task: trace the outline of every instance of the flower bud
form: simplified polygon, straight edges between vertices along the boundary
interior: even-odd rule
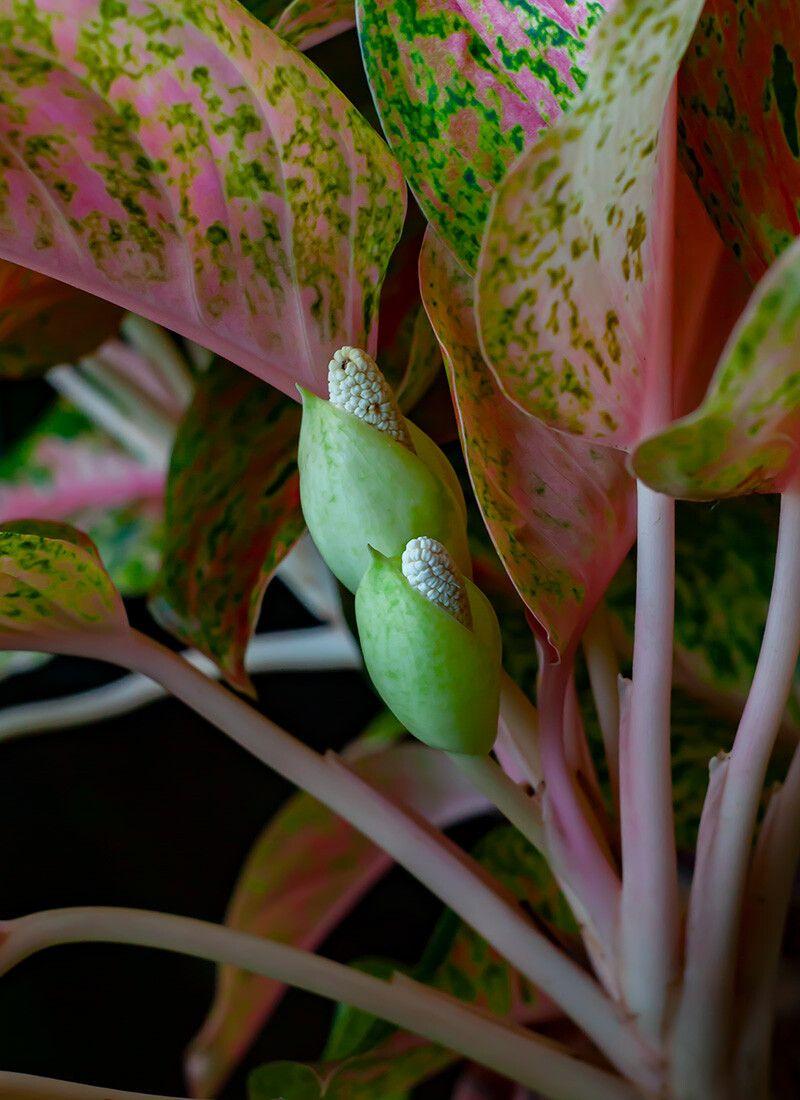
[[[303,413],[298,455],[302,509],[310,533],[330,569],[347,588],[354,592],[370,561],[369,544],[388,556],[400,555],[407,541],[423,530],[449,546],[461,572],[472,573],[466,533],[466,507],[456,476],[445,456],[427,435],[403,417],[389,387],[373,360],[358,349],[342,348],[329,364],[329,402],[301,389]]]
[[[500,631],[495,613],[486,597],[471,581],[461,575],[447,550],[437,540],[424,537],[410,540],[402,556],[389,558],[371,549],[372,560],[356,592],[356,616],[365,663],[373,683],[388,707],[409,731],[433,748],[479,756],[489,752],[497,734],[501,653]]]

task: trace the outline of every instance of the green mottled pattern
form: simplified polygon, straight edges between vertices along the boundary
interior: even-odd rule
[[[344,343],[375,347],[377,305],[384,268],[401,229],[405,197],[400,171],[380,138],[327,78],[313,64],[231,0],[71,0],[68,15],[59,0],[0,0],[0,254],[108,298],[194,339],[293,394],[295,381],[321,392],[330,353]]]
[[[50,640],[55,647],[67,636],[84,632],[117,632],[127,627],[123,604],[103,566],[95,548],[87,536],[65,524],[31,520],[5,523],[0,530],[0,649],[24,649],[26,641],[33,648],[45,647]]]
[[[659,284],[656,226],[672,216],[670,208],[658,209],[659,131],[670,88],[702,6],[702,0],[620,0],[597,30],[586,88],[574,110],[560,118],[504,179],[497,192],[480,259],[478,283],[478,312],[483,348],[504,390],[521,408],[557,428],[625,448],[638,440],[647,387],[648,340],[664,287]]]
[[[800,439],[800,240],[795,241],[775,262],[756,288],[720,360],[702,405],[693,413],[642,443],[632,459],[637,475],[654,488],[677,497],[704,500],[756,492],[781,491],[796,469]]]
[[[164,558],[160,582],[152,601],[152,611],[166,628],[213,659],[230,682],[243,691],[253,691],[243,665],[245,652],[257,620],[264,592],[273,572],[305,528],[300,510],[297,446],[301,409],[277,390],[219,359],[199,382],[196,395],[179,428],[173,448],[166,493]]]
[[[564,654],[579,636],[583,624],[629,548],[634,531],[633,484],[619,452],[558,433],[518,409],[503,395],[480,353],[473,311],[472,282],[430,230],[424,246],[420,270],[423,296],[431,321],[442,345],[458,417],[461,440],[477,501],[492,539],[508,573],[554,651]]]
[[[492,192],[526,144],[571,102],[584,80],[583,57],[587,39],[605,4],[568,0],[539,5],[510,0],[357,0],[356,9],[365,67],[385,133],[426,216],[469,269],[474,269]]]
[[[774,259],[800,231],[800,8],[796,0],[707,0],[679,75],[682,158],[689,174],[721,234],[755,282]]]
[[[75,524],[89,536],[96,546],[109,576],[122,596],[142,597],[148,594],[159,576],[163,537],[162,508],[160,500],[144,500],[117,508],[103,509],[87,509],[74,517]]]

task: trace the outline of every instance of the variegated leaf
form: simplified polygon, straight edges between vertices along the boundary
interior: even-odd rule
[[[297,794],[281,810],[256,843],[244,867],[230,905],[227,922],[231,927],[313,949],[390,866],[390,858],[361,834],[306,794]],[[204,1096],[214,1092],[239,1061],[284,991],[282,984],[226,967],[220,970],[217,990],[210,1014],[187,1054],[187,1072],[193,1095]],[[480,812],[485,803],[445,756],[414,743],[381,750],[372,745],[368,754],[356,762],[357,770],[368,780],[441,827]]]
[[[80,636],[117,633],[128,628],[122,601],[103,567],[96,549],[88,537],[64,524],[32,520],[4,523],[0,529],[0,649],[41,649],[54,652],[69,651],[80,652]]]
[[[424,302],[444,353],[459,422],[461,438],[477,500],[495,546],[511,578],[553,650],[564,654],[578,638],[582,627],[624,557],[632,541],[635,522],[632,481],[618,452],[558,433],[520,410],[503,395],[480,353],[474,317],[472,282],[440,241],[429,231],[420,265]]]
[[[0,260],[0,378],[17,378],[40,374],[55,364],[71,361],[94,350],[118,328],[123,313],[118,307],[37,272]]]
[[[542,128],[552,123],[583,85],[586,41],[607,4],[591,0],[552,0],[534,5],[516,0],[420,0],[409,5],[386,0],[357,0],[356,6],[364,63],[385,133],[426,216],[430,219],[467,269],[474,270],[492,192],[511,163]]]
[[[385,265],[401,228],[405,191],[397,166],[376,134],[321,71],[232,0],[73,0],[66,11],[60,0],[0,0],[0,255],[94,292],[196,340],[295,396],[295,381],[321,391],[330,353],[343,343],[374,347],[378,295]]]
[[[671,193],[658,182],[669,177],[674,150],[671,139],[659,144],[659,133],[672,82],[702,6],[702,0],[666,0],[659,4],[620,0],[597,29],[586,89],[574,109],[549,128],[500,184],[484,239],[477,284],[479,324],[484,351],[504,390],[520,407],[558,428],[624,448],[637,441],[653,378],[647,368],[661,366],[650,352],[651,335],[671,286],[664,282],[661,246],[672,234]]]
[[[779,492],[796,470],[800,448],[800,240],[795,241],[773,265],[756,288],[725,349],[700,408],[640,445],[632,462],[637,475],[655,489],[682,498],[705,500],[751,492]]]
[[[800,231],[800,8],[794,0],[707,0],[682,66],[680,76],[681,132],[684,163],[717,226],[754,281],[761,277],[772,261]]]
[[[166,629],[211,657],[234,686],[250,693],[253,689],[244,667],[244,657],[270,577],[305,528],[300,508],[297,450],[300,407],[277,390],[219,359],[198,383],[195,398],[179,428],[172,453],[166,492],[164,557],[161,580],[151,603],[153,613]]]
[[[274,30],[285,40],[300,50],[307,50],[355,26],[354,0],[288,0],[243,0],[244,7]]]
[[[59,521],[73,518],[86,510],[110,509],[144,499],[161,500],[164,486],[164,472],[146,466],[126,453],[93,425],[81,412],[62,400],[49,410],[24,439],[0,458],[0,523],[35,515],[39,519]]]

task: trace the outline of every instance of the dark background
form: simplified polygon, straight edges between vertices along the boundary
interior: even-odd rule
[[[179,702],[165,700],[108,722],[0,743],[0,920],[42,909],[88,904],[133,906],[222,921],[238,872],[253,842],[292,788]],[[81,944],[53,949],[32,958],[0,980],[0,1068],[106,1086],[183,1095],[182,1052],[204,1019],[213,991],[214,967],[204,962],[137,948]],[[358,734],[380,706],[364,676],[356,672],[272,674],[255,678],[263,712],[317,749],[338,748]],[[324,943],[321,952],[345,962],[364,955],[381,954],[415,964],[441,911],[441,904],[405,872],[395,869]],[[292,990],[222,1096],[243,1098],[247,1071],[270,1059],[317,1059],[324,1043],[333,1006],[321,999]],[[108,665],[58,657],[44,668],[0,683],[0,707],[65,694],[100,684],[120,673]],[[0,454],[13,442],[53,399],[46,382],[14,382],[0,388]],[[277,580],[266,594],[260,629],[277,630],[313,624],[310,616]],[[142,600],[128,603],[132,623],[173,645],[148,616]],[[452,1073],[421,1087],[415,1095],[431,1098],[450,1094]],[[455,831],[458,839],[469,845],[486,826],[477,821]]]

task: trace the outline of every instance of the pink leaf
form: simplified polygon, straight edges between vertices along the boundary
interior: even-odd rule
[[[309,796],[298,793],[266,828],[249,855],[233,896],[227,918],[228,926],[314,949],[388,868],[391,862],[384,852]],[[283,985],[226,967],[221,969],[214,1004],[203,1028],[193,1042],[187,1056],[187,1072],[193,1096],[212,1095],[231,1072],[284,992]],[[405,744],[366,756],[355,766],[361,777],[441,827],[481,812],[486,804],[444,755],[415,744]]]
[[[0,254],[163,323],[295,395],[295,381],[320,391],[331,351],[345,343],[374,347],[378,295],[385,265],[400,231],[404,210],[404,186],[398,169],[381,140],[328,79],[316,67],[231,0],[162,0],[155,9],[147,0],[72,0],[66,15],[61,0],[43,0],[19,18],[16,0],[0,0]]]
[[[634,531],[633,484],[625,469],[623,456],[608,448],[592,445],[555,431],[522,411],[504,396],[480,353],[473,309],[472,282],[430,229],[422,253],[420,269],[424,301],[443,351],[457,410],[461,437],[475,493],[491,537],[508,572],[553,652],[565,653],[579,637],[582,627],[628,550]]]
[[[518,406],[558,428],[626,449],[638,440],[657,382],[659,355],[652,354],[651,341],[671,288],[659,275],[667,266],[660,245],[671,237],[671,193],[659,183],[669,176],[675,143],[667,127],[663,147],[658,138],[670,90],[703,0],[671,0],[643,7],[635,0],[622,0],[597,27],[586,89],[572,111],[562,116],[519,161],[498,187],[479,262],[478,307],[481,344],[504,390]]]

